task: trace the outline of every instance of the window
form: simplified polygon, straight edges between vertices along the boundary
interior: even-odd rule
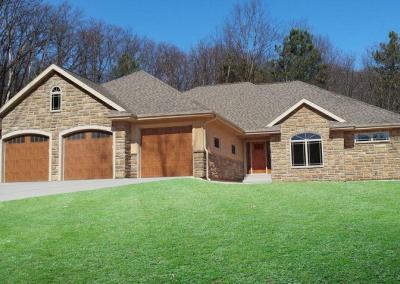
[[[21,144],[25,143],[25,137],[23,136],[17,136],[19,137],[15,137],[9,140],[8,143],[13,144]]]
[[[214,147],[216,148],[220,148],[220,142],[219,138],[214,138]]]
[[[44,142],[48,140],[48,138],[44,136],[38,135],[32,135],[30,138],[31,143],[35,143]]]
[[[51,111],[60,111],[61,109],[61,89],[58,87],[54,87],[51,92]]]
[[[322,148],[322,143],[321,138],[319,135],[312,133],[304,133],[293,136],[291,139],[291,161],[293,167],[306,167],[319,166],[323,165]]]
[[[95,131],[96,132],[92,132],[92,139],[97,139],[106,138],[110,136],[111,135],[105,132]]]
[[[236,146],[235,145],[231,145],[231,151],[234,156],[236,153]]]
[[[85,139],[85,134],[84,132],[80,132],[80,133],[73,134],[67,137],[66,139],[69,140],[78,140]]]
[[[355,135],[355,142],[359,143],[374,142],[384,141],[388,141],[390,140],[388,132],[377,132],[373,133],[360,133]]]

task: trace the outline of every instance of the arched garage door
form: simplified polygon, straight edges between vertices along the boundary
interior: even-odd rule
[[[40,135],[22,135],[11,138],[5,141],[4,145],[5,147],[5,157],[4,161],[5,165],[4,170],[5,182],[41,181],[48,181],[49,177],[49,141],[48,137]]]
[[[193,172],[192,137],[192,126],[186,127],[156,128],[142,130],[141,153],[141,177],[158,177],[181,176],[192,176]]]
[[[107,179],[113,177],[112,140],[112,134],[107,132],[99,131],[86,131],[84,132],[77,132],[64,137],[64,180],[93,179]]]

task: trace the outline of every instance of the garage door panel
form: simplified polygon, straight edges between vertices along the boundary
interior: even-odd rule
[[[85,132],[81,133],[77,133],[72,136],[64,138],[64,179],[68,180],[75,179],[97,179],[112,178],[112,135],[108,133],[102,132],[102,136],[97,138],[92,137],[93,132]],[[99,133],[97,130],[95,133]]]
[[[5,182],[47,181],[49,177],[49,145],[48,138],[40,135],[26,135],[20,136],[5,141]],[[40,141],[33,142],[31,137],[40,137]]]
[[[155,129],[142,129],[141,169],[142,177],[173,176],[188,176],[192,175],[193,168],[192,155],[192,134],[191,126],[186,127],[159,128]]]

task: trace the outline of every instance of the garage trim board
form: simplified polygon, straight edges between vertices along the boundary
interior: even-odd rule
[[[80,126],[68,129],[60,132],[59,135],[59,180],[64,180],[64,138],[70,134],[77,133],[75,132],[98,131],[102,131],[110,133],[112,136],[112,178],[115,178],[115,145],[116,141],[115,136],[115,132],[112,131],[111,127],[100,126],[94,125],[87,125],[85,126]]]
[[[31,129],[28,129],[24,130],[14,131],[4,135],[1,139],[0,148],[0,159],[1,163],[0,164],[1,182],[5,182],[5,149],[4,145],[6,141],[14,137],[26,135],[39,135],[48,137],[48,145],[49,143],[48,152],[48,181],[52,180],[51,179],[52,157],[51,153],[52,145],[52,137],[50,132],[43,131],[41,130]]]

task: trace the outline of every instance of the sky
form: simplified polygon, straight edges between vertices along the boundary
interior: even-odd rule
[[[101,20],[105,22],[127,28],[133,32],[159,42],[166,42],[174,44],[187,51],[200,40],[214,34],[228,16],[233,6],[246,0],[105,0],[67,0],[72,6],[81,10],[84,16]],[[362,58],[366,53],[366,49],[374,47],[380,42],[387,40],[388,32],[392,30],[400,32],[400,0],[395,0],[262,0],[268,15],[283,29],[287,29],[291,23],[298,22],[306,23],[309,28],[314,32],[328,37],[334,45],[348,54],[354,55],[357,59],[357,65],[361,66]],[[46,0],[53,4],[60,4],[66,0]]]

